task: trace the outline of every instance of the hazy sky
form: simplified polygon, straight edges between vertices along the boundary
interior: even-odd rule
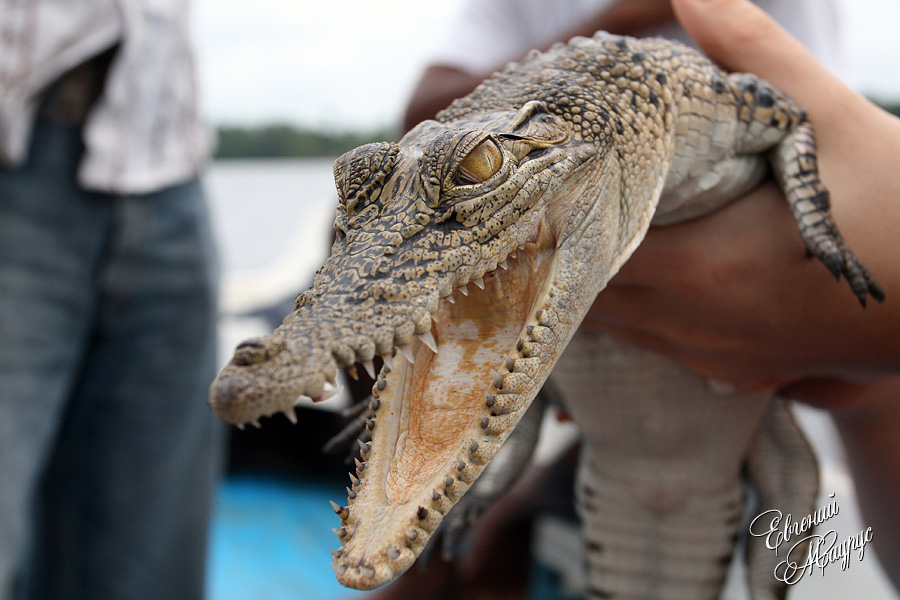
[[[211,118],[217,123],[256,123],[283,121],[345,129],[395,124],[425,61],[440,22],[451,14],[460,0],[254,0],[195,0],[194,15],[204,103]],[[900,37],[896,30],[900,17],[900,0],[838,0],[842,15],[847,80],[863,91],[881,97],[900,98]]]

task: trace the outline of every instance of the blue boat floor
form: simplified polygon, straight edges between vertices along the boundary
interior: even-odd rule
[[[339,542],[331,530],[337,520],[327,500],[338,500],[347,494],[338,482],[292,480],[266,475],[233,475],[220,485],[212,531],[208,587],[210,600],[324,600],[360,598],[363,594],[340,586],[334,577],[328,548],[338,548]]]
[[[339,481],[300,479],[255,474],[230,476],[220,485],[212,528],[208,588],[208,600],[360,600],[366,593],[343,588],[335,579],[328,549],[340,546],[331,530],[338,521],[328,501],[342,498],[347,493]],[[562,600],[554,575],[545,569],[531,565],[532,582],[529,596],[530,600]]]

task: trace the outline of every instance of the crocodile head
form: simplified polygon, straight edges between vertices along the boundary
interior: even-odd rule
[[[346,507],[335,507],[343,524],[336,531],[344,546],[335,553],[334,566],[341,584],[367,590],[389,582],[411,565],[442,518],[478,476],[526,410],[596,294],[614,270],[619,222],[619,174],[614,156],[601,145],[584,143],[569,123],[536,101],[516,109],[472,114],[449,123],[425,121],[396,144],[369,144],[336,160],[335,175],[340,201],[335,222],[336,240],[324,266],[317,272],[312,288],[298,296],[294,310],[272,335],[243,342],[211,387],[210,405],[225,420],[239,425],[282,411],[293,417],[293,405],[302,394],[318,400],[328,395],[339,367],[368,366],[377,354],[386,360],[374,386],[372,441],[363,446]]]

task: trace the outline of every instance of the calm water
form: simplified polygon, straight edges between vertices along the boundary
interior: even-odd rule
[[[264,268],[277,259],[296,235],[311,223],[322,226],[321,241],[326,246],[333,213],[337,200],[332,172],[333,158],[321,159],[279,159],[215,161],[208,173],[205,181],[210,204],[214,229],[220,242],[223,269],[226,273]],[[307,239],[311,253],[324,257],[326,250],[315,246],[320,239]]]

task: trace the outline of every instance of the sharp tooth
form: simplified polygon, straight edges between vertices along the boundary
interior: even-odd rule
[[[351,365],[347,367],[346,366],[345,371],[354,381],[358,381],[358,373],[356,368],[355,365]]]
[[[373,361],[369,360],[362,363],[367,373],[371,379],[375,379],[376,376]]]
[[[502,376],[495,370],[491,368],[490,372],[492,379],[493,384],[498,390],[502,389],[503,381]]]
[[[518,248],[519,250],[523,250],[524,252],[525,248],[524,244],[521,245],[519,245]]]
[[[469,295],[468,293],[467,286],[465,285],[463,285],[457,288],[464,296],[468,296]]]
[[[508,270],[509,268],[508,263],[506,259],[505,259],[498,265],[504,270]]]
[[[382,358],[384,362],[385,366],[388,370],[389,371],[393,370],[393,359],[390,353],[388,353],[384,355],[383,354]]]
[[[393,560],[397,560],[400,556],[400,551],[394,548],[390,548],[389,547],[388,552],[389,557]]]
[[[323,393],[320,400],[326,400],[335,396],[340,392],[340,387],[330,382],[325,381],[323,388]]]
[[[298,422],[294,406],[290,408],[283,411],[283,412],[287,418],[292,424],[296,425]]]
[[[509,255],[512,259],[516,259],[517,258],[517,254],[515,250],[513,250]]]
[[[332,567],[337,576],[342,576],[347,571],[348,567],[345,565],[337,565],[332,563]]]
[[[433,335],[431,331],[426,332],[426,333],[418,335],[418,338],[427,346],[431,349],[433,353],[438,354],[438,349],[437,344]]]
[[[375,570],[369,567],[359,566],[358,569],[361,575],[367,578],[372,578],[375,574]]]
[[[329,549],[329,552],[332,554],[333,558],[338,558],[342,556],[344,551],[343,547],[337,550],[333,550]]]
[[[456,301],[455,300],[452,296],[447,296],[446,299],[451,303],[455,304]]]
[[[409,363],[414,363],[415,359],[412,353],[411,349],[409,345],[405,345],[399,348],[401,352],[402,352]]]
[[[476,286],[483,290],[485,289],[485,285],[482,277],[479,277],[475,279],[474,278],[473,282]]]
[[[235,424],[238,429],[242,431],[246,430],[245,429],[246,424],[244,423],[238,423],[240,424]]]
[[[261,428],[261,425],[259,421],[257,420],[253,420],[249,422],[252,425],[256,428],[259,429]]]

